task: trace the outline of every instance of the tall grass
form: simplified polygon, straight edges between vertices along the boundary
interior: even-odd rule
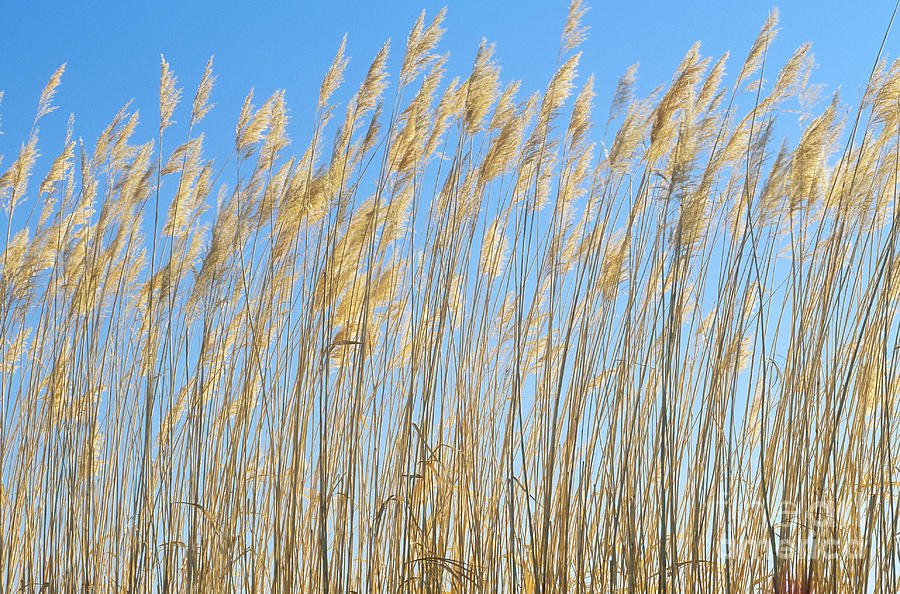
[[[283,92],[256,106],[249,94],[237,122],[232,155],[220,165],[204,156],[202,128],[214,84],[211,62],[189,106],[167,62],[162,63],[158,136],[136,144],[137,113],[119,112],[91,149],[69,136],[39,185],[32,180],[38,159],[37,124],[52,108],[61,68],[42,93],[31,133],[0,179],[8,220],[0,280],[0,474],[0,589],[5,592],[143,591],[502,592],[892,592],[897,590],[898,388],[900,64],[878,61],[856,109],[816,95],[810,46],[803,46],[779,69],[766,62],[778,15],[773,12],[733,77],[726,75],[727,56],[712,60],[690,47],[670,81],[645,98],[635,98],[635,68],[623,75],[608,113],[595,117],[593,82],[578,75],[584,6],[574,0],[563,32],[557,69],[543,92],[525,96],[519,83],[503,84],[489,44],[481,47],[468,78],[447,83],[438,49],[443,14],[417,20],[402,51],[402,66],[388,81],[388,44],[378,53],[359,89],[343,107],[334,101],[347,62],[343,43],[319,91],[311,141],[292,154]],[[173,117],[189,122],[186,137],[172,137]],[[799,139],[785,139],[799,113]]]

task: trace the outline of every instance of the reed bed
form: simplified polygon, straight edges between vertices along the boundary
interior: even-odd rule
[[[347,61],[343,42],[318,94],[312,138],[293,155],[282,91],[256,106],[251,92],[239,116],[231,155],[219,163],[204,156],[203,120],[215,82],[211,61],[190,103],[163,59],[157,138],[141,144],[133,140],[138,114],[123,108],[91,148],[70,135],[38,184],[38,123],[51,110],[62,67],[42,92],[32,130],[0,178],[8,222],[0,278],[0,589],[5,592],[897,592],[898,387],[900,63],[877,59],[858,106],[819,96],[808,44],[777,68],[766,61],[778,19],[773,11],[743,61],[703,57],[698,44],[688,50],[671,80],[643,98],[635,95],[636,68],[623,75],[609,110],[595,111],[593,81],[578,74],[585,6],[574,0],[565,23],[556,71],[543,91],[528,96],[518,82],[503,83],[490,45],[482,44],[468,78],[447,81],[440,49],[443,13],[418,18],[406,41],[400,70],[389,77],[387,43],[348,102],[335,100]],[[186,137],[171,134],[175,117],[188,123]]]

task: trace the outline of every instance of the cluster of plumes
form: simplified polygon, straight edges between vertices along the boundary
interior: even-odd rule
[[[417,20],[409,36],[394,88],[389,92],[389,43],[380,50],[335,128],[347,58],[344,40],[319,90],[312,139],[299,156],[290,156],[286,96],[279,91],[258,107],[249,93],[238,118],[232,155],[223,166],[205,157],[200,124],[210,107],[214,78],[208,62],[188,113],[171,66],[162,60],[158,138],[135,145],[137,114],[124,107],[89,150],[70,129],[41,184],[29,183],[38,160],[38,122],[52,111],[62,67],[42,92],[32,131],[0,179],[8,223],[0,273],[0,590],[58,590],[478,592],[794,590],[801,542],[812,543],[803,581],[858,591],[867,579],[891,589],[893,396],[897,389],[897,201],[900,62],[875,68],[852,127],[836,95],[817,116],[810,46],[801,47],[772,80],[766,60],[776,29],[772,13],[731,86],[725,86],[727,55],[713,61],[691,47],[668,84],[636,99],[637,66],[628,69],[615,91],[603,131],[593,127],[594,80],[578,76],[585,6],[574,1],[565,24],[557,68],[543,92],[523,97],[521,83],[502,84],[491,44],[481,44],[468,77],[443,84],[447,57],[437,54],[444,14]],[[862,548],[819,562],[829,543],[859,542]]]

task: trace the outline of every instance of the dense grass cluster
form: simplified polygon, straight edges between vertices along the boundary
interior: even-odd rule
[[[502,85],[490,46],[482,45],[468,79],[446,82],[438,45],[443,14],[415,22],[397,77],[388,85],[388,45],[378,53],[358,91],[339,109],[333,100],[346,64],[343,43],[320,89],[312,140],[291,156],[284,96],[278,92],[257,108],[249,95],[237,123],[233,154],[221,165],[204,157],[201,127],[214,83],[210,63],[189,107],[166,61],[162,65],[158,139],[135,144],[136,114],[122,110],[90,149],[69,136],[39,185],[31,180],[38,161],[37,122],[50,111],[62,68],[43,90],[32,133],[0,178],[8,222],[0,273],[0,591],[9,592],[141,591],[516,592],[892,592],[898,587],[896,422],[893,399],[898,390],[900,63],[877,62],[857,109],[817,97],[808,45],[777,69],[765,61],[777,20],[773,12],[730,82],[724,56],[712,61],[691,47],[669,83],[642,99],[634,95],[635,68],[623,75],[610,109],[594,127],[592,79],[577,76],[583,7],[575,0],[565,24],[557,70],[543,92],[524,97],[518,83]],[[173,115],[189,122],[186,138],[171,138]]]

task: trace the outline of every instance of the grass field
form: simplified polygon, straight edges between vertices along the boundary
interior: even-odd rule
[[[203,118],[215,93],[212,60],[193,95],[162,60],[157,138],[136,140],[137,114],[124,107],[92,147],[69,137],[39,160],[38,124],[50,111],[64,68],[55,73],[41,95],[30,137],[0,167],[7,228],[0,273],[0,588],[4,592],[772,592],[894,592],[900,589],[897,492],[900,470],[897,415],[900,282],[900,63],[874,57],[867,89],[856,106],[818,93],[809,46],[800,47],[784,65],[766,61],[778,20],[773,11],[745,57],[706,57],[691,47],[672,77],[647,97],[636,97],[634,67],[623,75],[610,108],[595,108],[590,65],[579,64],[584,6],[574,0],[561,36],[557,71],[538,94],[502,80],[491,45],[482,45],[468,78],[446,81],[440,47],[443,13],[419,17],[403,48],[384,46],[349,101],[336,101],[346,63],[343,43],[320,87],[315,115],[312,139],[291,143],[284,94],[257,101],[249,94],[236,124],[232,155],[204,156]],[[399,71],[387,73],[389,52],[404,56]],[[172,134],[174,118],[188,123],[186,136]]]

